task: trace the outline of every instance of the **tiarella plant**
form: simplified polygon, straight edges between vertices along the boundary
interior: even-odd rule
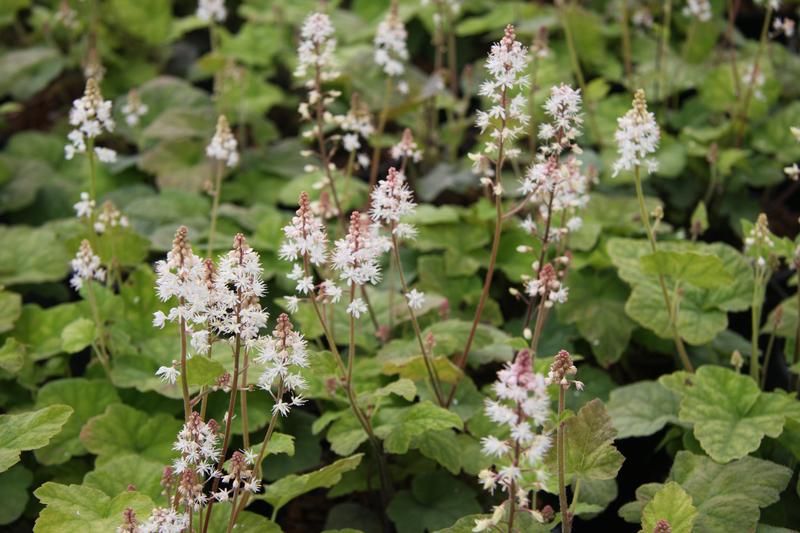
[[[409,533],[630,531],[691,533],[769,532],[797,530],[800,405],[800,236],[800,106],[797,101],[796,11],[776,1],[564,2],[394,0],[383,2],[97,2],[31,0],[0,6],[0,384],[0,528],[41,533],[76,531],[210,533],[299,531]]]

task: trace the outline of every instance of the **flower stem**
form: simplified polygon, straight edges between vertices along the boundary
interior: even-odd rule
[[[446,408],[451,404],[466,366],[467,360],[488,295],[494,272],[501,238],[503,219],[503,208],[501,200],[501,174],[505,156],[505,139],[501,136],[499,143],[498,155],[495,167],[495,174],[492,190],[495,200],[495,208],[496,214],[494,231],[489,261],[481,294],[464,350],[456,361],[457,366],[462,372],[451,388],[445,404]],[[504,110],[508,107],[507,90],[504,86],[502,90],[500,103]],[[501,117],[501,125],[499,131],[504,132],[507,124],[506,113]]]
[[[685,370],[694,373],[694,368],[689,358],[684,344],[677,329],[677,316],[666,287],[666,283],[663,274],[659,274],[658,277],[669,319],[671,333],[682,364]],[[641,219],[644,226],[653,252],[657,251],[656,239],[649,220],[649,215],[646,210],[640,172],[640,168],[637,164],[634,169],[634,178]]]
[[[181,372],[180,376],[185,420],[188,422],[191,416],[190,395],[188,386],[187,367],[187,347],[186,326],[185,319],[181,317],[179,326],[180,330],[181,360],[180,358]]]
[[[370,167],[369,182],[369,191],[373,188],[377,182],[378,167],[380,159],[380,155],[381,149],[379,143],[388,119],[389,106],[389,102],[393,86],[392,78],[389,76],[386,80],[383,101],[377,128],[373,137],[376,141],[374,144]]]
[[[566,453],[565,440],[565,423],[562,418],[565,408],[565,387],[559,384],[558,415],[559,423],[557,429],[557,459],[559,494],[559,502],[562,519],[562,533],[571,533],[571,519],[566,490],[565,467],[565,457]]]
[[[215,236],[218,214],[221,192],[221,187],[223,171],[223,161],[219,160],[216,160],[215,169],[213,198],[207,249],[207,256],[208,258],[212,257],[213,251],[213,245]]]
[[[426,369],[438,403],[441,406],[445,406],[445,402],[440,385],[440,381],[430,354],[426,347],[416,315],[407,298],[404,298],[410,315],[412,324],[421,350]],[[394,232],[394,227],[392,230],[393,254],[398,271],[402,290],[404,295],[409,292],[408,286],[404,275],[399,253],[399,245],[397,237]]]
[[[626,81],[629,87],[632,87],[633,75],[631,45],[629,22],[630,17],[628,0],[622,0],[621,17],[621,26],[624,64]]]
[[[736,147],[741,146],[746,129],[747,123],[747,117],[751,100],[753,95],[756,81],[760,68],[760,63],[767,46],[769,31],[769,25],[773,11],[772,4],[768,2],[768,7],[762,24],[759,45],[748,82],[741,109],[738,118],[738,125],[736,140]]]
[[[755,270],[755,278],[751,311],[751,345],[750,368],[750,375],[756,383],[760,383],[760,379],[759,357],[760,353],[758,344],[758,340],[760,332],[760,322],[763,303],[764,298],[766,273],[764,269],[756,265]]]

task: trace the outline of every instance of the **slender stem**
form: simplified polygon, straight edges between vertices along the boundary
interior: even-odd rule
[[[318,143],[318,148],[319,154],[325,175],[332,194],[337,211],[337,216],[340,224],[344,229],[345,225],[344,213],[342,207],[334,182],[329,155],[326,146],[326,142],[324,132],[324,114],[322,86],[322,76],[321,67],[318,63],[315,67],[314,87],[317,94],[315,109],[316,130]],[[319,54],[319,45],[315,45]]]
[[[110,359],[105,344],[105,337],[104,326],[100,317],[96,299],[94,292],[93,284],[93,280],[88,280],[86,284],[87,288],[87,297],[95,326],[98,341],[95,350],[98,359],[106,374],[110,379]]]
[[[347,372],[346,381],[351,383],[355,356],[355,316],[350,312],[349,323],[349,340],[348,351]],[[356,284],[352,281],[350,288],[350,304],[352,304],[355,298],[356,288]]]
[[[222,446],[216,470],[221,470],[224,463],[231,437],[231,426],[236,404],[236,397],[238,389],[239,369],[240,362],[241,340],[240,336],[236,334],[233,353],[234,363],[234,371],[232,381],[232,385],[226,417],[225,430]],[[205,520],[202,531],[207,533],[214,504],[214,499],[210,499],[208,505]],[[220,479],[218,475],[214,480],[211,491],[211,493],[215,493],[218,488]],[[239,323],[240,303],[236,311],[236,322]],[[240,295],[239,300],[242,300]]]
[[[755,279],[752,304],[751,309],[751,347],[750,370],[750,376],[758,383],[760,382],[759,353],[758,341],[760,332],[760,323],[764,294],[764,285],[766,274],[761,267],[756,266],[755,271]]]
[[[693,366],[690,360],[682,339],[677,328],[677,318],[668,292],[663,274],[659,274],[658,276],[662,294],[669,317],[670,327],[673,337],[674,342],[684,369],[689,372],[694,372]],[[635,185],[640,212],[640,216],[645,227],[648,238],[653,252],[657,251],[656,239],[652,228],[650,224],[649,217],[645,205],[639,166],[636,166],[634,170]]]
[[[250,447],[248,411],[247,397],[248,385],[248,364],[249,354],[247,349],[244,350],[244,362],[242,374],[242,379],[240,401],[242,419],[243,445],[244,449],[249,449]]]
[[[581,481],[580,478],[576,478],[572,496],[572,500],[570,504],[570,511],[574,513],[574,510],[577,506],[579,502],[579,498],[581,485]]]
[[[728,20],[725,33],[725,38],[730,48],[729,58],[730,57],[732,73],[734,82],[735,95],[737,99],[740,97],[741,93],[740,81],[738,73],[736,48],[733,37],[735,22],[741,2],[741,0],[728,0]]]
[[[187,345],[186,326],[185,319],[181,318],[179,323],[180,331],[181,357],[180,362],[181,368],[181,372],[180,376],[184,410],[185,422],[190,420],[192,411],[190,403],[190,395],[188,386],[187,365]]]
[[[771,356],[778,327],[781,321],[776,318],[773,322],[773,326],[771,330],[766,349],[763,370],[761,377],[761,390],[765,389]]]
[[[421,350],[426,369],[434,391],[437,401],[440,406],[445,406],[445,401],[441,390],[439,378],[430,354],[427,350],[415,312],[407,298],[404,297],[415,333]],[[403,271],[399,253],[399,245],[398,240],[392,227],[393,254],[398,271],[402,289],[404,295],[409,292],[408,286]]]
[[[498,150],[498,156],[495,166],[495,174],[492,193],[494,194],[496,215],[494,231],[489,261],[482,291],[464,349],[455,363],[463,371],[466,366],[467,360],[489,292],[495,268],[501,237],[503,218],[503,208],[501,200],[501,174],[505,156],[505,139],[501,137]],[[447,408],[451,404],[461,379],[460,375],[451,388],[446,403]],[[500,105],[507,109],[507,88],[502,88]],[[507,124],[506,113],[501,117],[501,125],[499,131],[504,132]]]
[[[96,202],[96,165],[94,147],[94,139],[89,137],[87,144],[87,157],[89,162],[90,172],[90,197],[92,201]],[[92,219],[94,216],[94,211],[92,214]]]
[[[212,257],[213,251],[213,244],[215,236],[218,214],[220,200],[224,161],[219,160],[215,160],[215,169],[213,199],[207,249],[207,257]]]
[[[378,167],[380,159],[381,148],[379,144],[388,119],[389,106],[389,102],[393,86],[393,81],[390,75],[386,79],[383,103],[379,117],[378,125],[374,135],[375,141],[371,161],[369,179],[369,191],[373,188],[377,182]]]
[[[566,449],[565,444],[565,422],[561,419],[565,409],[565,388],[559,384],[558,414],[559,422],[557,429],[557,460],[559,491],[559,502],[562,519],[562,533],[571,533],[571,518],[568,503],[566,487],[565,470],[565,453]]]
[[[754,92],[754,88],[760,69],[760,63],[765,51],[768,40],[769,26],[773,11],[772,3],[768,3],[767,11],[762,25],[759,45],[748,83],[739,115],[739,121],[736,142],[736,146],[741,146],[747,125],[747,117],[749,110],[749,106]]]

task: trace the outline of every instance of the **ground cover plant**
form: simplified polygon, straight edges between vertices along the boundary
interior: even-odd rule
[[[617,531],[726,533],[795,531],[800,525],[800,293],[797,286],[800,263],[800,92],[796,2],[738,0],[501,2],[490,0],[295,0],[13,0],[0,3],[0,524],[6,531],[65,532],[528,532]]]

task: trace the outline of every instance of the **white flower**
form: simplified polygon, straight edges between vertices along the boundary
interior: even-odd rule
[[[332,303],[337,303],[340,301],[342,294],[342,289],[336,285],[333,281],[327,280],[322,283],[322,295],[326,298]]]
[[[655,161],[651,156],[656,152],[660,138],[660,132],[654,114],[648,111],[644,91],[640,89],[636,92],[633,103],[633,107],[622,117],[618,118],[618,128],[615,134],[619,157],[613,166],[613,175],[615,176],[622,170],[630,171],[638,167],[644,167],[647,173],[654,171],[658,167]]]
[[[188,513],[180,513],[170,508],[154,508],[148,520],[138,526],[137,533],[180,533],[186,530],[189,525],[189,517]]]
[[[371,195],[371,217],[373,221],[386,223],[399,222],[400,218],[413,213],[416,206],[412,192],[406,183],[405,176],[391,166],[388,172],[387,178],[378,182]]]
[[[180,371],[173,366],[168,367],[162,366],[156,371],[155,375],[160,377],[162,381],[171,384],[175,384],[177,379],[180,375]]]
[[[286,307],[289,312],[295,314],[299,309],[299,298],[295,296],[285,296]]]
[[[485,65],[491,77],[483,82],[479,89],[479,94],[489,100],[492,104],[488,111],[479,110],[476,115],[476,124],[483,134],[491,125],[490,139],[484,147],[484,152],[490,155],[498,153],[500,146],[504,146],[506,158],[515,158],[519,151],[506,144],[517,138],[523,131],[529,120],[527,112],[527,97],[522,94],[511,95],[511,92],[528,86],[529,82],[527,74],[528,54],[524,46],[517,40],[513,26],[507,25],[504,36],[500,42],[493,44]]]
[[[709,0],[687,0],[687,4],[682,11],[685,16],[693,17],[702,22],[706,22],[710,20],[712,15],[711,6]]]
[[[393,4],[386,18],[379,23],[374,40],[374,59],[377,65],[381,66],[388,76],[398,76],[404,73],[405,68],[404,63],[408,60],[407,39],[407,32],[397,13],[396,4]]]
[[[321,80],[325,81],[336,77],[337,73],[332,70],[333,64],[333,58],[336,48],[336,40],[334,36],[334,29],[329,18],[326,14],[316,12],[311,14],[305,19],[301,31],[301,41],[298,47],[298,64],[293,75],[302,78],[307,78],[309,68],[319,69]],[[314,77],[313,71],[310,77]],[[308,80],[313,84],[314,80]]]
[[[422,308],[424,304],[425,297],[424,293],[417,290],[417,289],[413,289],[405,294],[408,301],[409,307],[414,310],[418,310]]]
[[[412,131],[407,127],[404,131],[400,142],[392,147],[390,152],[392,158],[398,160],[402,158],[408,159],[414,162],[419,162],[422,158],[422,153],[414,139]]]
[[[206,149],[206,155],[211,158],[220,161],[224,161],[228,167],[233,167],[239,162],[238,145],[237,141],[230,128],[228,121],[224,115],[219,115],[215,133]]]
[[[136,90],[132,89],[128,94],[127,100],[121,109],[127,124],[132,127],[139,125],[140,120],[149,110],[148,106],[142,102]]]
[[[216,22],[221,23],[225,21],[227,15],[227,11],[225,7],[225,0],[199,0],[196,15],[201,21],[208,23],[213,21]]]
[[[483,454],[494,457],[501,457],[510,451],[511,449],[507,442],[499,439],[497,437],[490,435],[481,439],[482,448]]]
[[[102,147],[95,147],[94,150],[98,160],[104,163],[115,163],[117,160],[117,154],[114,150]]]
[[[352,213],[348,233],[345,237],[336,241],[332,261],[333,269],[338,271],[341,279],[349,284],[363,285],[367,283],[375,284],[380,281],[381,275],[379,260],[381,254],[391,248],[391,244],[379,235],[379,226],[369,224],[369,219],[362,220],[360,213],[356,211]]]
[[[88,240],[84,239],[81,243],[80,247],[75,257],[70,263],[73,271],[73,275],[70,280],[70,284],[76,291],[80,290],[84,282],[94,279],[101,282],[105,280],[106,271],[101,267],[101,261],[99,257],[95,255]]]
[[[492,493],[498,483],[505,491],[509,490],[512,483],[521,480],[522,469],[529,470],[539,465],[550,442],[549,436],[542,432],[537,432],[549,418],[550,404],[544,376],[533,372],[531,353],[527,350],[521,350],[514,360],[497,373],[498,378],[493,387],[497,400],[487,399],[485,411],[490,420],[498,424],[500,433],[511,435],[506,441],[490,434],[481,440],[483,454],[496,459],[497,474],[489,470],[482,471],[479,476],[484,488]],[[537,473],[535,477],[537,483],[541,481]],[[529,487],[516,487],[527,491]]]
[[[361,145],[357,134],[350,133],[343,135],[342,142],[344,149],[348,152],[354,152],[361,148]]]
[[[278,254],[282,260],[295,261],[306,256],[311,264],[317,266],[322,265],[327,259],[327,230],[320,218],[313,214],[307,193],[302,192],[299,199],[299,207],[290,224],[283,228],[285,239],[281,245]],[[302,273],[303,271],[298,264],[297,269]],[[296,277],[291,279],[300,279]]]
[[[112,104],[109,100],[104,100],[96,80],[90,77],[87,81],[83,97],[73,101],[73,106],[70,111],[69,122],[73,128],[68,135],[69,144],[65,145],[65,159],[72,159],[76,153],[85,153],[88,141],[97,137],[104,132],[112,132],[115,125],[111,115]]]
[[[299,370],[308,366],[307,343],[303,336],[294,330],[288,316],[282,313],[278,318],[276,326],[271,336],[262,339],[259,348],[259,354],[254,361],[263,369],[257,383],[261,389],[268,391],[275,401],[272,412],[279,412],[283,417],[288,414],[292,406],[301,405],[305,402],[299,394],[308,387]],[[290,396],[290,402],[284,402],[284,396],[287,392]]]
[[[347,306],[347,313],[357,319],[364,313],[368,311],[367,305],[365,303],[361,298],[356,298]]]
[[[88,192],[80,192],[80,201],[73,205],[76,212],[76,216],[81,219],[84,218],[90,218],[95,207],[95,201],[91,199]]]

